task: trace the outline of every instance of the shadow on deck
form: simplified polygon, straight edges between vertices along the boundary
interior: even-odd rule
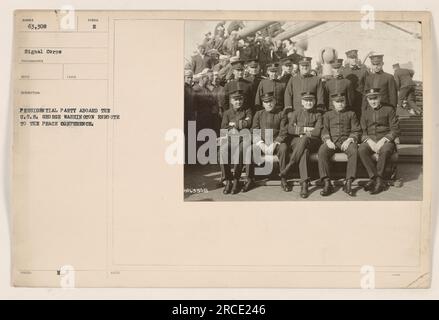
[[[247,193],[241,193],[237,195],[222,195],[222,188],[218,185],[221,177],[221,173],[218,165],[189,165],[185,166],[185,190],[184,197],[185,201],[421,201],[423,192],[422,164],[416,163],[400,163],[398,166],[398,174],[403,182],[402,188],[391,187],[386,191],[378,195],[373,196],[366,192],[361,188],[361,184],[365,179],[357,179],[356,193],[356,197],[349,197],[342,191],[340,186],[336,186],[336,192],[329,197],[325,198],[320,196],[321,187],[316,185],[310,186],[310,195],[308,199],[301,199],[299,195],[300,187],[295,185],[292,192],[286,193],[282,191],[275,180],[259,180],[256,188]]]

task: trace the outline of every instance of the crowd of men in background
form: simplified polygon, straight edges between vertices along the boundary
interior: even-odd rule
[[[220,129],[228,128],[229,122],[225,118],[233,111],[234,97],[242,101],[241,110],[253,120],[246,127],[251,128],[260,112],[266,110],[268,101],[279,114],[279,119],[269,119],[271,127],[276,120],[280,125],[283,116],[285,129],[292,115],[300,117],[307,100],[312,100],[316,118],[311,127],[315,126],[319,116],[334,110],[337,101],[343,100],[343,105],[358,121],[357,131],[360,130],[360,119],[366,115],[376,118],[376,114],[368,114],[368,108],[374,96],[379,96],[380,104],[396,110],[397,106],[407,109],[411,114],[421,114],[415,100],[415,85],[412,70],[401,68],[398,63],[393,64],[394,75],[383,72],[384,58],[382,54],[370,54],[370,68],[362,64],[355,49],[347,51],[345,59],[336,59],[331,62],[332,75],[322,75],[322,65],[317,62],[312,70],[312,58],[305,56],[303,52],[297,52],[291,41],[283,42],[274,42],[272,36],[259,34],[253,37],[239,38],[239,30],[244,26],[240,21],[229,24],[226,37],[225,22],[217,23],[213,37],[210,33],[198,47],[197,53],[186,66],[184,73],[184,110],[186,127],[189,121],[195,121],[198,131],[206,128],[213,129],[219,134]],[[295,158],[295,148],[298,163],[304,151],[298,152],[303,147],[298,139],[292,147],[290,156],[284,159],[283,169],[285,174],[282,180],[282,188],[286,191],[291,191],[285,178],[289,168],[287,158]],[[384,189],[382,179],[375,169],[368,170],[372,179],[367,188],[376,194]],[[227,184],[225,193],[237,193],[236,176],[231,175],[222,168]],[[361,142],[357,132],[352,133],[356,124],[354,120],[346,136],[357,142]],[[307,173],[304,174],[301,196],[307,197]],[[387,139],[393,141],[397,128],[390,123],[388,129],[393,131]],[[325,183],[325,188],[321,195],[331,194],[331,185]],[[242,190],[247,191],[251,189],[254,181],[250,180]],[[341,145],[337,148],[345,152],[348,148]],[[321,164],[321,171],[325,176],[325,164]],[[374,132],[382,130],[375,123]],[[349,182],[347,194],[352,194]],[[322,139],[320,130],[317,138]],[[306,149],[310,150],[307,139]],[[353,175],[346,180],[354,180]],[[299,138],[306,134],[302,132]],[[319,150],[317,145],[314,152]]]

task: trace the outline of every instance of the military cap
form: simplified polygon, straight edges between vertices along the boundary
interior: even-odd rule
[[[312,58],[310,57],[303,57],[299,60],[298,64],[299,62],[299,65],[310,65],[311,63]]]
[[[261,100],[264,102],[268,102],[273,100],[274,98],[274,92],[267,92],[262,95]]]
[[[282,65],[292,65],[293,63],[293,61],[291,57],[286,57],[282,59],[280,60],[282,61],[280,61]]]
[[[343,59],[335,59],[331,64],[332,68],[337,69],[339,69],[343,64]]]
[[[385,55],[381,54],[374,54],[369,57],[371,61],[372,64],[379,64],[383,62],[383,56]]]
[[[307,100],[315,98],[315,94],[313,92],[307,91],[306,92],[302,92],[301,94],[301,98]]]
[[[250,67],[255,68],[259,66],[258,60],[256,59],[250,59],[246,61],[246,65]]]
[[[278,63],[269,63],[271,64],[267,64],[267,71],[277,71],[279,66]]]
[[[231,61],[232,69],[235,70],[243,70],[244,68],[242,60],[237,60],[232,62]]]
[[[367,97],[372,96],[376,96],[381,94],[381,89],[379,88],[373,88],[366,90],[365,94],[366,96]]]
[[[337,101],[344,101],[346,96],[346,94],[342,92],[337,93],[331,94],[331,99]]]
[[[245,95],[243,95],[244,91],[239,89],[238,89],[233,91],[232,91],[229,96],[234,99],[241,98]]]
[[[400,66],[400,64],[398,63],[396,63],[391,66],[394,68],[399,68]]]
[[[345,53],[348,58],[358,58],[358,50],[354,49],[346,51],[346,53]]]
[[[289,55],[285,58],[284,57],[285,61],[287,59],[291,61],[293,65],[294,64],[298,64],[298,63],[302,58],[303,60],[303,56],[297,53],[293,53]]]

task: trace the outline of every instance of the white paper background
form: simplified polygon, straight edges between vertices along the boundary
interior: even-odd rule
[[[228,289],[118,289],[77,289],[73,290],[43,289],[16,289],[10,287],[10,246],[9,229],[10,217],[9,190],[11,118],[10,109],[10,76],[12,41],[12,27],[13,9],[59,9],[66,5],[73,5],[76,9],[128,10],[244,10],[248,9],[255,10],[360,10],[365,1],[342,0],[335,2],[322,1],[292,2],[253,0],[250,8],[246,7],[246,3],[233,0],[224,0],[217,2],[197,1],[193,0],[160,2],[155,5],[149,1],[95,0],[57,1],[41,0],[37,2],[29,0],[2,0],[0,4],[0,86],[0,162],[0,237],[0,299],[23,299],[27,298],[54,299],[80,298],[85,299],[99,298],[142,299],[297,299],[359,298],[370,299],[391,298],[418,299],[439,298],[439,277],[437,271],[439,267],[439,243],[436,235],[438,229],[436,225],[438,209],[434,195],[432,208],[434,233],[433,238],[435,255],[434,260],[432,290],[387,290],[379,291],[343,290]],[[433,66],[433,83],[438,83],[437,75],[439,71],[437,61],[437,41],[439,14],[439,6],[435,0],[400,1],[396,7],[394,2],[372,1],[366,2],[378,10],[401,11],[431,11],[433,16]],[[433,141],[439,135],[438,109],[433,108],[434,116]],[[437,163],[437,146],[433,145],[433,163]],[[438,92],[433,93],[433,106],[438,104]],[[433,195],[437,193],[437,182],[433,182]],[[437,168],[433,168],[432,175],[438,179]]]

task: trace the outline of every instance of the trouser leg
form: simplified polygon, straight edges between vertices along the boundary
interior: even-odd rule
[[[372,156],[374,152],[366,142],[364,142],[359,146],[359,150],[358,151],[362,162],[368,173],[369,178],[373,178],[377,176],[378,175],[376,166]]]
[[[283,144],[280,144],[277,151],[277,155],[279,159],[279,164],[281,173],[286,167],[288,162],[288,154],[289,149],[287,144],[285,143],[281,143]]]
[[[377,173],[379,177],[383,177],[388,162],[395,151],[395,144],[390,142],[383,145],[378,154],[379,156],[377,166]]]
[[[238,146],[239,147],[235,147],[232,160],[233,160],[234,173],[233,175],[234,179],[240,179],[241,177],[244,165],[243,164],[243,144],[241,141]]]
[[[310,151],[307,149],[306,148],[303,152],[299,162],[299,169],[301,182],[307,181],[310,179],[309,176],[309,172],[308,167]]]
[[[303,136],[301,138],[297,137],[292,140],[291,144],[292,150],[292,154],[290,160],[290,164],[296,164],[300,161],[305,150],[310,142],[311,141],[309,137]]]
[[[309,171],[309,167],[310,155],[318,150],[321,142],[320,139],[307,137],[304,139],[305,137],[302,137],[298,144],[299,148],[303,148],[302,156],[301,156],[299,164],[299,170],[300,174],[301,182],[308,181],[310,180]]]
[[[220,158],[221,178],[223,180],[232,180],[233,178],[231,171],[230,158],[230,151],[231,149],[228,143],[229,142],[224,142],[220,147]]]
[[[351,143],[345,152],[347,154],[348,160],[346,174],[346,179],[355,179],[357,175],[358,155],[358,147],[356,143]]]
[[[247,175],[247,179],[254,179],[255,177],[255,168],[253,160],[253,147],[254,147],[251,143],[248,145],[244,145],[243,143],[242,149],[243,159],[243,163],[245,166]]]
[[[318,153],[318,158],[319,174],[321,179],[327,178],[331,178],[330,169],[330,160],[334,154],[336,150],[330,149],[325,143],[320,146]]]
[[[421,111],[417,104],[416,105],[416,101],[415,92],[416,90],[414,86],[412,86],[408,93],[407,98],[407,102],[410,108],[414,110],[419,113]]]
[[[402,107],[403,107],[403,101],[406,100],[407,93],[408,89],[406,86],[405,88],[401,88],[399,91],[398,98],[398,105]]]

